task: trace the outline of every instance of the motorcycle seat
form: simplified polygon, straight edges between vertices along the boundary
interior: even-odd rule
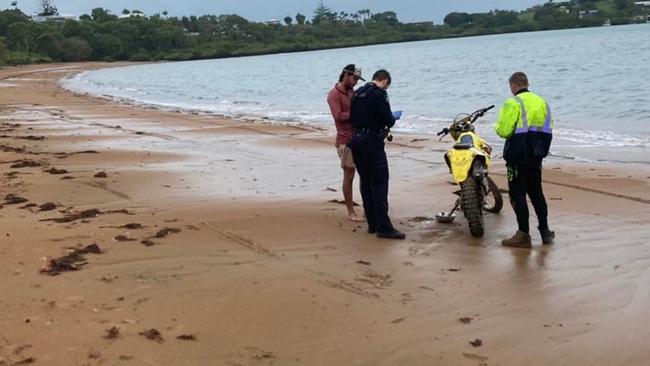
[[[453,148],[459,150],[466,150],[471,148],[472,146],[471,144],[467,143],[455,143],[457,144],[453,145]]]

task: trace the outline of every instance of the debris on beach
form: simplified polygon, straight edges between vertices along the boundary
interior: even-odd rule
[[[22,360],[14,363],[12,364],[13,366],[24,365],[32,364],[36,362],[35,358],[32,357],[28,357],[28,358]],[[0,365],[2,365],[1,363]]]
[[[371,262],[365,261],[363,260],[359,260],[355,263],[364,265],[369,266],[371,265]]]
[[[159,343],[163,343],[165,341],[164,340],[161,334],[157,329],[153,328],[151,328],[151,329],[140,332],[139,334],[150,340],[151,340],[155,341]]]
[[[119,213],[122,214],[131,215],[132,213],[125,209],[119,210],[114,210],[102,211],[98,209],[89,209],[76,213],[67,213],[65,217],[59,218],[42,219],[39,221],[52,221],[58,223],[67,223],[79,220],[94,218],[101,215],[111,214],[115,214]]]
[[[10,168],[17,168],[36,167],[40,167],[41,165],[41,163],[31,160],[24,160],[10,166]]]
[[[175,337],[179,340],[188,341],[196,341],[197,339],[197,337],[195,335],[191,334],[185,334]]]
[[[177,228],[164,228],[160,230],[154,235],[154,238],[163,238],[169,235],[169,234],[173,234],[181,232],[181,230]]]
[[[120,334],[120,332],[118,328],[114,326],[115,327],[109,328],[111,329],[106,329],[106,333],[104,336],[104,338],[109,339],[115,339],[119,338]]]
[[[461,323],[466,324],[470,324],[473,319],[472,317],[462,317],[458,319]]]
[[[451,267],[453,268],[448,268],[448,271],[451,272],[457,272],[461,271],[461,268],[459,267],[455,267],[457,268]]]
[[[40,270],[41,273],[46,273],[53,276],[57,275],[63,272],[72,271],[76,271],[80,269],[88,263],[83,254],[102,254],[100,247],[96,244],[92,244],[82,248],[72,248],[70,253],[63,256],[51,259]]]
[[[18,139],[35,141],[40,141],[45,139],[45,137],[43,136],[28,135],[26,136],[16,136],[13,138]]]
[[[142,224],[136,223],[128,223],[130,224],[126,224],[119,227],[120,228],[133,230],[138,229],[142,229],[144,226]]]
[[[33,203],[29,203],[23,206],[19,207],[19,209],[28,209],[38,206],[37,204]]]
[[[483,343],[482,340],[477,338],[477,339],[474,340],[469,342],[473,347],[478,347],[482,346]]]
[[[135,241],[137,239],[130,238],[124,235],[118,235],[114,237],[114,241],[115,240],[119,242]]]
[[[101,171],[97,173],[93,176],[96,178],[107,178],[107,173],[103,171]]]
[[[67,174],[68,172],[67,170],[63,169],[58,169],[53,167],[49,169],[44,171],[45,172],[54,175],[58,175]]]
[[[7,205],[11,205],[24,203],[30,201],[27,199],[13,194],[9,194],[5,196],[5,204]]]
[[[142,244],[148,247],[151,246],[152,246],[156,244],[152,241],[148,239],[145,239],[141,241],[141,245]]]
[[[51,202],[47,202],[42,204],[39,206],[40,211],[51,211],[55,209],[56,209],[57,205]]]

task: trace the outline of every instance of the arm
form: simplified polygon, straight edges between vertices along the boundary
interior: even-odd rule
[[[501,137],[505,139],[510,138],[513,134],[516,128],[520,113],[520,105],[511,98],[505,102],[500,111],[498,119],[494,126],[493,126],[496,133]]]
[[[349,121],[350,117],[350,112],[341,112],[341,104],[338,99],[334,93],[330,93],[328,96],[327,101],[329,105],[331,113],[335,121],[340,122],[345,122]]]
[[[378,117],[380,121],[385,124],[388,128],[392,128],[395,124],[396,121],[392,113],[390,105],[387,94],[383,93],[377,93],[376,95],[378,110]]]

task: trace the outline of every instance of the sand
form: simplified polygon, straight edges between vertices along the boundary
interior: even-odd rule
[[[340,198],[340,173],[331,130],[226,119],[123,105],[59,89],[57,81],[69,73],[117,64],[39,65],[0,70],[0,265],[0,365],[604,365],[645,365],[650,357],[650,245],[647,240],[650,217],[650,170],[647,166],[586,164],[563,160],[547,160],[544,175],[552,228],[558,232],[555,245],[543,246],[536,232],[532,251],[500,247],[499,240],[515,231],[514,214],[507,205],[500,215],[486,215],[487,235],[472,239],[462,216],[449,226],[426,219],[453,206],[452,185],[441,154],[450,145],[425,136],[399,136],[387,147],[391,169],[391,215],[397,226],[409,235],[406,241],[382,241],[366,233],[365,226],[346,221],[345,206],[328,202]],[[72,253],[76,247],[77,261],[63,264],[78,269],[53,275],[52,259]],[[503,162],[496,161],[492,175],[505,189]],[[21,204],[4,204],[9,193],[27,200]],[[78,253],[92,243],[103,253]]]

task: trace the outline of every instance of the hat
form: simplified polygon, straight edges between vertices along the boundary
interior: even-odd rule
[[[365,82],[366,81],[362,76],[362,69],[355,66],[355,64],[349,64],[343,68],[343,72],[348,74],[352,74],[353,75],[359,79]]]

